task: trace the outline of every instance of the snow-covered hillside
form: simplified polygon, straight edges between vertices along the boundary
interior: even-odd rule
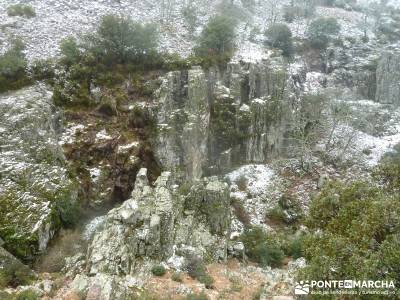
[[[12,0],[0,0],[0,24],[2,28],[0,32],[0,39],[1,49],[4,50],[11,39],[18,37],[23,39],[27,45],[27,55],[31,60],[57,55],[60,41],[69,36],[80,38],[93,31],[101,17],[108,14],[114,14],[127,16],[140,23],[154,23],[158,25],[161,38],[161,50],[180,53],[184,55],[190,53],[192,45],[182,14],[182,9],[185,5],[185,1],[174,1],[170,8],[163,8],[161,1],[149,0],[145,1],[135,0],[90,0],[86,1],[74,0],[46,1],[39,0],[29,1],[29,5],[33,7],[36,13],[36,17],[28,19],[19,16],[11,17],[7,15],[7,8],[16,2]],[[199,16],[199,22],[204,23],[213,12],[218,1],[198,1],[196,6]]]

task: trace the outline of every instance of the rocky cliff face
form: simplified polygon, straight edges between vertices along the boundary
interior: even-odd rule
[[[10,94],[5,94],[0,97],[0,161],[0,235],[5,241],[4,247],[21,258],[29,258],[38,251],[43,251],[56,230],[60,225],[61,220],[68,221],[68,214],[72,212],[73,205],[76,200],[76,192],[74,184],[69,178],[64,163],[64,158],[62,150],[58,145],[57,130],[59,116],[57,114],[51,101],[51,94],[42,86],[36,86]]]
[[[376,101],[381,103],[388,104],[393,104],[400,107],[400,55],[398,54],[388,52],[383,54],[379,61],[376,73],[377,80],[377,84]]]
[[[206,78],[205,73],[200,69],[193,69],[188,71],[178,71],[169,73],[164,80],[162,85],[158,92],[159,106],[158,104],[157,119],[158,133],[156,143],[156,155],[164,167],[169,170],[174,170],[178,168],[184,168],[189,177],[199,179],[202,175],[207,153],[207,145],[209,121],[210,112]]]
[[[169,170],[183,170],[187,178],[197,179],[205,174],[224,170],[236,164],[252,162],[263,162],[284,152],[285,136],[287,125],[291,117],[291,107],[294,96],[291,81],[287,76],[286,67],[281,64],[265,61],[257,64],[249,63],[230,63],[223,75],[214,70],[205,71],[199,68],[195,68],[188,71],[178,71],[167,74],[157,95],[158,100],[157,105],[156,117],[158,133],[154,143],[156,155],[162,166]]]
[[[147,179],[147,169],[141,169],[138,173],[134,190],[130,199],[124,202],[121,206],[110,211],[107,215],[103,228],[96,233],[89,248],[88,257],[88,269],[90,274],[105,273],[117,275],[130,275],[149,266],[152,262],[167,261],[171,258],[171,263],[182,260],[184,256],[193,255],[205,258],[222,259],[226,257],[227,239],[229,235],[230,215],[228,186],[214,178],[201,181],[186,189],[178,189],[170,172],[164,172],[157,180],[154,187],[150,186]]]

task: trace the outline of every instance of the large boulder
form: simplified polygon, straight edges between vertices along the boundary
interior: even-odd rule
[[[140,271],[148,271],[148,267],[157,262],[166,261],[177,254],[184,256],[193,250],[196,254],[207,258],[224,259],[226,255],[227,240],[229,236],[230,208],[228,186],[214,178],[201,180],[188,188],[179,187],[175,184],[170,172],[163,172],[152,187],[147,181],[147,169],[141,169],[138,174],[132,196],[119,207],[112,210],[107,214],[105,222],[101,229],[95,235],[88,251],[88,268],[89,274],[105,273],[117,275],[125,275],[134,274]]]
[[[59,226],[61,221],[69,222],[73,215],[73,207],[76,202],[77,195],[75,185],[70,179],[66,168],[63,152],[58,143],[58,136],[57,132],[59,117],[51,100],[51,93],[43,86],[35,86],[11,93],[0,95],[0,159],[0,235],[3,240],[5,248],[20,258],[29,258],[37,252],[45,250],[49,241]]]

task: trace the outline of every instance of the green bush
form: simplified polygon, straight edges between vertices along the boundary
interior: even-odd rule
[[[152,274],[156,276],[162,276],[166,274],[166,270],[164,266],[160,265],[155,265],[157,266],[153,266],[151,270]]]
[[[315,278],[322,280],[328,280],[334,278],[350,278],[361,280],[365,279],[374,280],[393,280],[399,282],[400,278],[399,268],[400,264],[400,201],[399,194],[393,191],[387,191],[369,182],[358,182],[347,184],[332,182],[326,186],[316,198],[312,200],[306,224],[311,232],[304,238],[304,253],[307,260],[307,265],[299,274],[299,280],[311,280]]]
[[[12,295],[7,292],[0,290],[0,299],[5,300],[13,300],[12,297]]]
[[[303,236],[295,236],[291,238],[290,238],[288,242],[287,248],[285,252],[285,253],[295,259],[297,259],[304,256],[303,251],[303,244],[304,240]]]
[[[337,19],[330,17],[321,17],[311,22],[308,29],[307,34],[311,44],[314,48],[321,49],[325,49],[331,40],[332,36],[335,36],[339,34],[341,28],[339,23],[338,23]]]
[[[179,272],[174,272],[171,277],[172,280],[177,282],[181,282],[183,281],[182,276],[183,275]]]
[[[245,21],[249,16],[247,12],[243,10],[240,6],[236,5],[233,0],[222,0],[219,5],[217,5],[216,11],[216,15],[222,15],[230,18],[236,21]]]
[[[138,23],[134,23],[131,19],[117,16],[115,15],[107,15],[102,18],[96,33],[88,38],[89,43],[88,44],[90,51],[93,55],[101,58],[104,64],[111,64],[126,63],[129,61],[133,61],[137,63],[149,59],[156,52],[157,42],[158,41],[156,28],[152,25],[143,25]]]
[[[33,62],[29,68],[29,70],[31,74],[32,79],[37,80],[49,80],[53,79],[55,75],[54,68],[55,68],[54,61],[50,59],[41,59]]]
[[[252,298],[250,299],[255,300],[260,300],[263,294],[264,290],[263,286],[261,286],[257,288],[258,289],[254,291],[252,295]]]
[[[284,257],[284,254],[279,244],[274,240],[272,236],[267,235],[264,230],[260,227],[256,226],[252,226],[245,229],[241,237],[241,239],[245,247],[246,255],[252,260],[258,263],[263,267],[267,266],[278,267],[282,264],[282,261]]]
[[[12,5],[7,8],[7,12],[9,16],[20,16],[24,17],[29,18],[35,17],[36,15],[35,11],[31,6],[22,4],[14,4],[16,5]]]
[[[196,279],[201,283],[203,283],[206,287],[207,288],[212,288],[214,281],[214,280],[211,276],[207,274],[207,271],[205,266],[202,260],[196,257],[191,257],[193,258],[189,258],[186,268],[187,271],[190,277],[194,278],[192,279]]]
[[[285,24],[281,23],[277,23],[270,25],[265,34],[268,38],[269,43],[272,47],[277,48],[282,50],[282,54],[287,57],[291,56],[293,51],[292,34],[289,27]]]
[[[232,18],[222,15],[217,15],[210,20],[203,30],[199,40],[198,46],[195,49],[195,53],[209,63],[213,64],[228,60],[231,56],[233,52],[234,47],[235,31],[236,22]]]
[[[300,220],[303,214],[301,206],[298,200],[290,196],[283,195],[279,200],[276,206],[272,210],[267,213],[267,217],[275,221],[282,222],[288,224],[293,224]]]
[[[380,163],[376,169],[373,174],[374,174],[375,178],[382,182],[389,190],[394,191],[400,191],[400,143],[394,146],[393,151],[385,154]]]
[[[206,294],[202,293],[198,294],[188,294],[185,299],[188,300],[207,300],[209,299]]]
[[[9,261],[7,260],[1,263],[5,265],[0,269],[0,289],[8,287],[16,287],[22,285],[27,285],[32,281],[34,277],[32,273],[29,268],[22,264],[16,261]]]
[[[30,83],[30,80],[27,74],[27,61],[23,52],[23,50],[26,48],[21,40],[16,40],[12,42],[12,46],[4,54],[0,56],[0,92],[4,92],[8,90],[17,89]]]
[[[283,16],[285,20],[285,21],[290,23],[292,22],[297,18],[307,18],[312,17],[315,13],[315,1],[311,0],[302,0],[294,2],[293,0],[291,5],[285,5],[283,8]]]
[[[198,277],[200,278],[197,278],[199,282],[204,284],[207,289],[212,289],[213,287],[214,279],[208,274],[203,274],[205,275]]]
[[[29,289],[18,293],[15,297],[14,299],[17,300],[35,300],[39,299],[39,298],[38,294],[34,291]]]
[[[54,81],[54,101],[59,105],[88,105],[99,104],[92,101],[91,86],[99,86],[112,88],[120,84],[132,74],[139,74],[144,71],[159,69],[172,66],[179,67],[187,62],[178,60],[170,55],[161,55],[157,53],[158,36],[156,28],[152,25],[142,25],[127,18],[111,15],[107,15],[102,18],[96,31],[79,41],[69,37],[60,43],[61,55],[59,62],[57,75]],[[141,89],[148,96],[152,91],[142,84]]]
[[[60,44],[61,58],[61,64],[66,65],[64,66],[70,67],[75,64],[79,63],[82,58],[82,51],[79,46],[78,43],[75,38],[69,37],[70,38],[63,39]]]

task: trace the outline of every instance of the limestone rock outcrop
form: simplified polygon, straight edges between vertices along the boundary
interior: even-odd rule
[[[57,132],[59,117],[51,101],[51,93],[43,86],[35,86],[8,94],[0,95],[0,235],[4,242],[4,247],[18,257],[27,259],[39,251],[43,251],[59,225],[61,220],[67,221],[70,210],[76,200],[76,192],[75,185],[69,178],[62,149],[58,144],[58,136]]]
[[[200,68],[196,68],[188,71],[176,71],[168,74],[158,92],[159,105],[158,106],[157,116],[158,136],[156,142],[156,155],[166,169],[171,170],[182,167],[185,169],[190,178],[200,178],[203,174],[202,170],[207,156],[207,147],[208,131],[210,111],[208,97],[206,77],[204,72]]]
[[[393,104],[400,107],[400,54],[387,52],[382,55],[379,61],[376,73],[377,84],[376,99],[377,102],[385,104]]]
[[[235,164],[254,162],[264,162],[268,159],[278,155],[283,154],[287,124],[291,117],[293,100],[296,95],[292,83],[292,79],[287,76],[286,66],[280,63],[265,61],[257,64],[251,63],[229,63],[224,74],[214,69],[205,71],[197,66],[188,71],[177,71],[168,73],[156,95],[157,99],[155,115],[157,130],[157,135],[154,141],[155,154],[161,166],[168,170],[182,171],[188,179],[198,179],[205,175],[216,173]]]
[[[21,262],[14,256],[8,252],[0,246],[0,277],[2,280],[0,283],[0,288],[2,288],[2,284],[8,284],[7,281],[11,281],[15,280],[14,276],[20,276],[26,281],[30,278],[31,279],[35,277],[34,273],[29,267],[25,265]],[[21,282],[23,284],[27,282],[25,282]],[[18,279],[21,280],[21,278]]]
[[[88,251],[88,270],[89,274],[105,273],[117,275],[129,275],[145,269],[152,262],[166,261],[167,259],[176,255],[184,256],[194,249],[197,255],[224,259],[226,255],[227,239],[229,235],[230,209],[228,186],[215,178],[205,179],[185,188],[176,186],[171,172],[163,172],[152,187],[147,180],[147,169],[141,169],[138,174],[132,196],[119,207],[112,210],[108,213],[103,226],[95,235]]]

